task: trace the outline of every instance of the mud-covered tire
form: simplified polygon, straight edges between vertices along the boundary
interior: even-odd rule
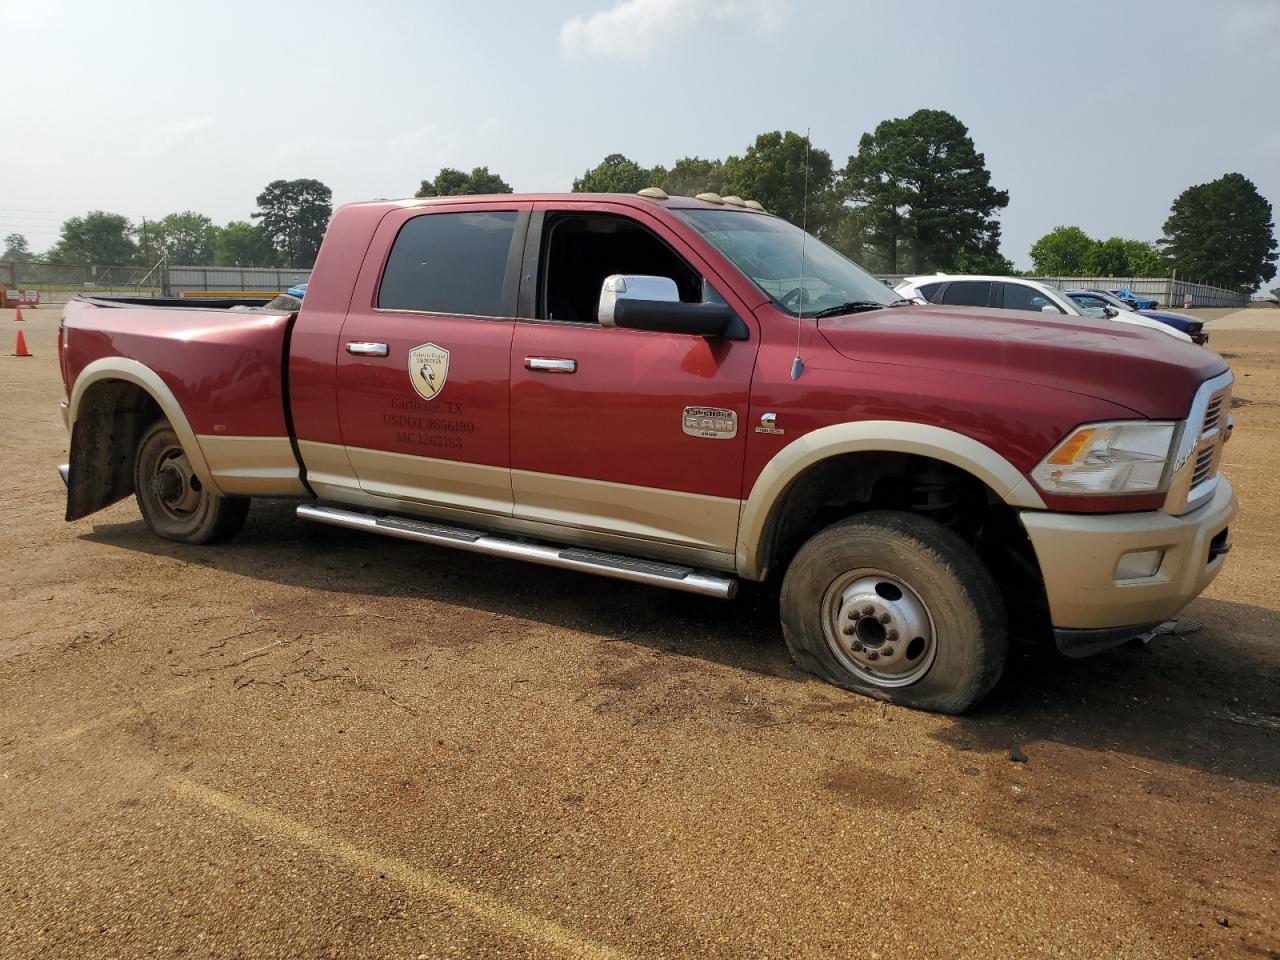
[[[217,496],[203,486],[193,470],[177,435],[167,420],[161,418],[150,425],[139,440],[134,461],[134,490],[139,509],[148,528],[160,538],[190,544],[209,544],[231,539],[241,530],[247,517],[250,503],[248,498]]]
[[[780,601],[784,638],[798,666],[840,687],[893,703],[934,712],[956,714],[969,710],[991,690],[1003,670],[1008,648],[1007,620],[1002,597],[989,571],[968,544],[952,531],[927,518],[902,512],[876,510],[838,522],[813,535],[797,552],[784,577]]]

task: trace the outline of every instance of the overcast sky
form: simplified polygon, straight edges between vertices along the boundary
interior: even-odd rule
[[[23,231],[37,251],[52,244],[62,218],[99,207],[138,219],[191,208],[221,221],[247,218],[262,187],[274,178],[315,177],[332,186],[335,202],[408,195],[442,166],[488,165],[520,191],[558,191],[609,153],[622,152],[645,165],[740,152],[763,130],[811,128],[813,141],[842,166],[865,130],[923,107],[948,109],[966,123],[998,186],[1010,191],[1002,250],[1019,265],[1028,265],[1028,245],[1056,224],[1077,224],[1093,235],[1157,239],[1173,198],[1186,186],[1239,170],[1280,206],[1280,0],[1075,0],[1071,3],[848,0],[583,0],[363,2],[0,0],[3,130],[0,136],[0,235]]]

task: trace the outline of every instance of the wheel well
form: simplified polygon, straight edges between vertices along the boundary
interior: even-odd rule
[[[133,469],[138,442],[144,430],[163,414],[160,405],[144,388],[128,380],[100,380],[87,388],[78,405],[72,431],[68,498],[66,520],[79,519],[122,499],[133,492]]]
[[[884,451],[839,454],[813,465],[793,481],[773,508],[767,529],[767,553],[770,575],[781,574],[807,539],[834,522],[868,510],[898,510],[931,518],[959,534],[975,551],[991,571],[1003,593],[1013,629],[1023,636],[1050,636],[1047,598],[1035,553],[1015,510],[980,479],[953,464],[923,455]]]

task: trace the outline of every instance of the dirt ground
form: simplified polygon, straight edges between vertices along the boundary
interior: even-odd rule
[[[36,357],[0,357],[0,499],[0,957],[583,957],[594,958],[761,957],[1280,957],[1280,484],[1280,315],[1214,319],[1211,342],[1237,370],[1236,430],[1225,464],[1243,503],[1226,572],[1187,612],[1203,629],[1073,662],[1021,645],[997,691],[977,714],[962,720],[919,714],[855,698],[798,673],[787,660],[769,591],[755,588],[731,604],[299,523],[287,502],[256,502],[244,535],[228,546],[189,549],[149,537],[131,500],[73,525],[63,523],[64,493],[54,468],[67,456],[54,345],[57,310],[41,309],[20,326],[0,312],[5,354],[20,327]]]

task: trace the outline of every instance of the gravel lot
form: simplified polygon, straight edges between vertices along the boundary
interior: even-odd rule
[[[1073,663],[1025,646],[979,714],[959,720],[911,713],[842,694],[790,666],[767,589],[729,604],[299,523],[286,502],[256,502],[246,532],[232,545],[189,549],[149,537],[131,500],[69,525],[55,468],[67,455],[54,346],[57,310],[43,309],[22,324],[34,359],[0,358],[0,498],[0,957],[792,957],[1280,957],[1280,485],[1280,309],[1216,318],[1211,340],[1237,370],[1237,430],[1225,466],[1244,503],[1226,573],[1187,611],[1204,629]],[[18,325],[0,311],[6,355]]]

